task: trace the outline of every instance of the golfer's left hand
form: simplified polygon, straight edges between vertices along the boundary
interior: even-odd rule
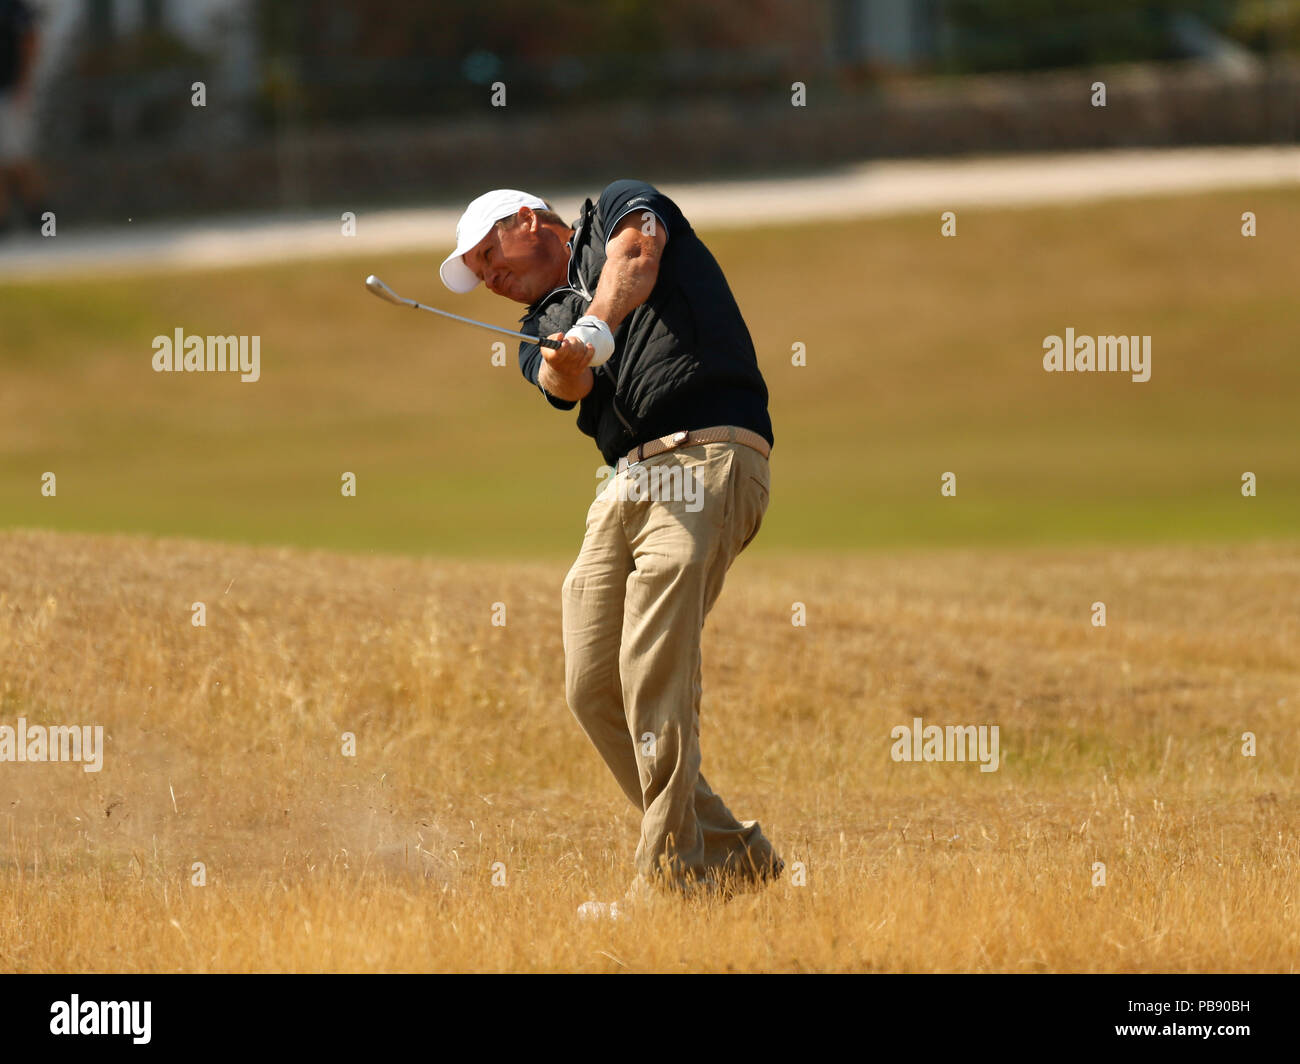
[[[541,351],[546,362],[560,376],[568,378],[576,377],[589,367],[596,350],[592,344],[583,342],[577,337],[567,337],[562,333],[557,332],[550,335],[548,339],[562,341],[562,345],[555,349],[542,347]]]

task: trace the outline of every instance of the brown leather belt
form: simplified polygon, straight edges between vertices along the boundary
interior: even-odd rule
[[[739,443],[756,450],[766,458],[770,453],[770,445],[762,436],[750,430],[735,426],[717,426],[695,430],[678,432],[643,443],[618,461],[617,472],[623,471],[627,466],[678,448],[710,443]]]

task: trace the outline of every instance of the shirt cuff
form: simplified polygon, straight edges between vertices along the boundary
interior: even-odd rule
[[[563,410],[572,410],[578,403],[573,400],[564,400],[551,395],[539,382],[538,387],[549,404],[558,409]]]

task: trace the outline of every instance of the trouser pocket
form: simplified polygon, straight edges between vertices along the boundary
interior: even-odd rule
[[[732,471],[733,480],[732,529],[733,541],[737,543],[734,553],[738,554],[746,548],[758,534],[770,500],[770,472],[767,459],[753,450],[742,446],[738,447]]]

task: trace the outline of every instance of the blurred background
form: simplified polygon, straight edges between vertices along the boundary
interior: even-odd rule
[[[587,177],[584,153],[570,148],[576,130],[596,131],[601,152],[617,156],[629,172],[651,166],[662,180],[811,170],[842,162],[884,157],[1086,148],[1294,142],[1300,90],[1300,2],[1289,0],[623,0],[441,0],[436,4],[387,0],[29,0],[40,13],[40,59],[35,75],[40,155],[48,161],[52,196],[68,221],[290,206],[423,202],[475,190],[525,159],[533,182],[570,182]],[[1078,87],[1083,70],[1106,79],[1109,97],[1104,122]],[[198,79],[207,85],[206,119],[195,122],[189,87]],[[792,83],[806,84],[810,107],[791,110]],[[507,85],[507,107],[490,107],[490,86]]]
[[[592,443],[520,381],[513,345],[494,363],[492,337],[426,316],[401,315],[363,292],[362,277],[375,271],[402,294],[510,327],[521,309],[481,292],[452,298],[435,276],[465,201],[491,187],[519,187],[548,197],[568,216],[612,179],[643,177],[674,197],[723,265],[752,332],[769,388],[776,435],[773,506],[755,550],[851,550],[902,546],[1293,538],[1300,527],[1299,377],[1294,282],[1300,234],[1300,0],[617,0],[441,0],[32,0],[34,34],[0,37],[12,100],[19,65],[32,123],[26,212],[16,206],[0,245],[0,515],[3,526],[134,532],[370,550],[501,556],[572,555],[600,460]],[[1152,380],[1042,372],[1043,337],[1076,333],[1153,336]],[[188,333],[261,337],[260,381],[151,372],[152,337]],[[341,472],[357,473],[358,497],[340,504]],[[958,497],[940,498],[940,476],[958,473]],[[57,498],[38,490],[47,471],[59,472]],[[956,210],[955,238],[941,234],[941,211]]]

